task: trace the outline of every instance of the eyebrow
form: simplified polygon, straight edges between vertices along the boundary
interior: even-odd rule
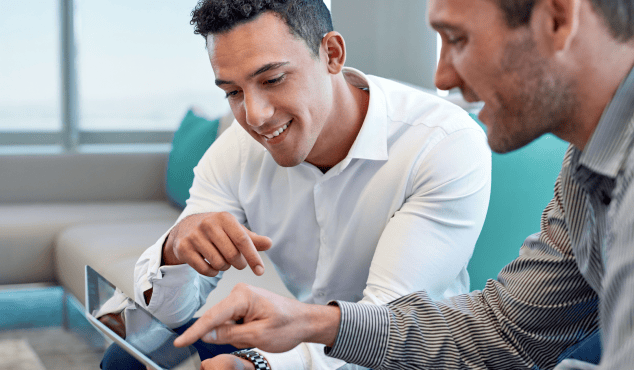
[[[462,29],[454,25],[441,21],[433,21],[435,22],[430,22],[431,27],[437,31],[441,30],[448,31],[459,31]]]
[[[269,63],[263,66],[249,76],[249,78],[253,78],[258,76],[259,75],[268,71],[276,69],[290,64],[290,62],[278,62],[274,63]],[[214,83],[218,86],[229,84],[234,84],[234,82],[230,81],[220,80],[222,79],[216,79]]]

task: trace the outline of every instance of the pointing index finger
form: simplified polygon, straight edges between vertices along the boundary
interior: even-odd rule
[[[211,308],[207,311],[188,329],[173,342],[176,347],[184,347],[192,344],[207,334],[213,331],[217,327],[230,320],[238,314],[239,310],[239,305],[231,304],[227,302],[231,297],[227,297],[216,305]]]
[[[236,223],[228,226],[226,230],[226,233],[239,251],[245,258],[248,264],[256,275],[261,276],[264,272],[264,267],[263,262],[250,236],[242,225]]]

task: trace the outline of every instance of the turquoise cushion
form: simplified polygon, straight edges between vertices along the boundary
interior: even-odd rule
[[[517,257],[521,246],[526,237],[539,231],[542,211],[552,198],[555,181],[559,173],[564,155],[569,144],[551,135],[545,135],[525,147],[507,154],[492,153],[492,183],[490,203],[484,225],[468,267],[471,280],[471,290],[482,290],[488,279],[495,279],[503,267]],[[484,125],[478,122],[485,129]]]
[[[174,136],[168,162],[166,181],[166,192],[169,199],[180,208],[184,208],[189,197],[189,190],[193,183],[194,176],[193,169],[198,163],[206,151],[215,140],[217,136],[219,121],[218,119],[211,121],[197,115],[190,109],[185,116]]]

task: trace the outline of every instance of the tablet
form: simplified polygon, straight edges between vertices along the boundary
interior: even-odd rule
[[[167,369],[188,370],[200,370],[201,362],[196,349],[192,346],[177,349],[172,342],[179,336],[155,317],[90,267],[85,266],[86,276],[85,284],[86,294],[86,317],[92,325],[138,360],[152,369],[159,370]],[[110,315],[120,313],[122,315]]]

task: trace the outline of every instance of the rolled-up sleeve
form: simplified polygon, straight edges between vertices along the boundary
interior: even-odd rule
[[[153,245],[144,252],[136,263],[134,276],[135,286],[135,300],[171,328],[180,326],[187,322],[205,302],[207,297],[216,286],[222,276],[222,271],[215,277],[202,276],[187,264],[172,266],[161,266],[163,246],[171,228]],[[235,169],[240,167],[241,159],[239,155],[227,155],[227,153],[240,153],[235,124],[219,137],[204,155],[194,170],[195,177],[186,206],[174,226],[189,215],[211,212],[229,212],[242,224],[246,224],[246,217],[237,196],[237,189],[240,173]],[[144,293],[149,289],[153,290],[149,306],[145,302]]]

